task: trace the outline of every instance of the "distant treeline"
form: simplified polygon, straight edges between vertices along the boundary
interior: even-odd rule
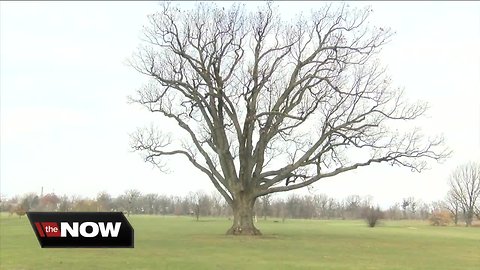
[[[192,215],[198,219],[202,216],[221,216],[228,217],[232,215],[231,209],[224,199],[217,193],[207,194],[200,192],[191,192],[184,196],[170,196],[151,193],[143,194],[137,190],[127,190],[124,194],[114,197],[105,192],[101,192],[94,198],[84,198],[77,196],[59,196],[53,193],[42,195],[31,193],[7,199],[3,198],[0,204],[0,211],[22,216],[27,211],[121,211],[127,214],[166,215]],[[335,199],[322,194],[301,196],[296,194],[292,194],[285,198],[276,198],[270,195],[264,196],[258,199],[255,206],[255,212],[258,219],[277,218],[282,219],[291,218],[314,219],[363,219],[373,207],[371,196],[352,195],[340,200]],[[455,223],[463,220],[460,211],[451,208],[448,203],[444,202],[425,203],[412,197],[408,197],[386,209],[381,210],[380,216],[385,219],[418,219],[425,220],[431,218],[436,213],[442,213]]]

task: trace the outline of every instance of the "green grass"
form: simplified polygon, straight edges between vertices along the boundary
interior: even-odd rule
[[[395,222],[385,221],[379,228],[369,228],[361,221],[331,221],[287,220],[285,223],[259,220],[257,225],[264,235],[260,237],[237,237],[224,235],[231,222],[225,219],[206,218],[199,222],[187,217],[164,217],[134,216],[129,218],[135,229],[135,249],[41,249],[27,218],[9,217],[3,214],[0,218],[0,269],[153,269],[383,269],[436,269],[480,270],[480,228],[448,227],[433,227],[421,222]]]

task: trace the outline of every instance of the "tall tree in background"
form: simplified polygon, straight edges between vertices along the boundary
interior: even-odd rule
[[[464,214],[466,226],[471,226],[478,202],[480,204],[480,163],[471,162],[460,166],[454,170],[449,179],[450,188],[449,195],[449,200],[459,204]]]
[[[409,104],[404,99],[401,91],[392,87],[390,80],[375,57],[392,35],[390,30],[369,26],[368,19],[371,9],[356,10],[344,5],[327,5],[309,16],[301,14],[291,21],[282,20],[279,13],[270,2],[250,13],[240,4],[234,4],[228,9],[218,7],[214,4],[198,3],[193,10],[181,10],[168,3],[163,3],[160,11],[148,17],[149,23],[144,29],[144,42],[132,59],[131,64],[139,72],[152,79],[129,100],[175,122],[181,132],[175,134],[175,140],[154,127],[141,129],[132,135],[132,147],[144,155],[145,160],[163,168],[166,159],[174,155],[182,156],[207,176],[232,208],[234,215],[233,224],[227,234],[260,234],[253,224],[253,208],[257,198],[268,194],[306,187],[320,180],[375,163],[385,163],[407,167],[415,171],[424,170],[428,159],[438,160],[447,156],[442,138],[424,138],[419,129],[405,130],[391,129],[394,124],[416,119],[426,111],[426,105],[422,103]]]
[[[447,194],[447,195],[443,203],[444,207],[448,210],[453,218],[454,224],[456,225],[458,224],[459,212],[461,207],[461,203],[459,199],[457,197],[451,189]]]

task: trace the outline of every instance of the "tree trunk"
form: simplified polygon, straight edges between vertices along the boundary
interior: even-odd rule
[[[455,207],[454,218],[454,223],[456,227],[458,224],[458,206]]]
[[[198,203],[195,207],[195,211],[196,221],[199,221],[200,211],[200,207]]]
[[[253,219],[254,217],[254,209],[255,199],[240,195],[234,198],[232,207],[233,213],[234,218],[232,227],[228,230],[226,234],[231,235],[261,235],[261,232],[256,228],[255,228]]]
[[[471,207],[467,212],[465,216],[465,219],[466,227],[470,227],[472,225],[473,217],[473,210]]]

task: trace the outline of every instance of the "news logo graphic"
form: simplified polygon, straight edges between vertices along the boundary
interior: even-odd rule
[[[134,248],[134,229],[125,217],[122,212],[27,212],[28,218],[42,248],[78,247],[91,248]]]

